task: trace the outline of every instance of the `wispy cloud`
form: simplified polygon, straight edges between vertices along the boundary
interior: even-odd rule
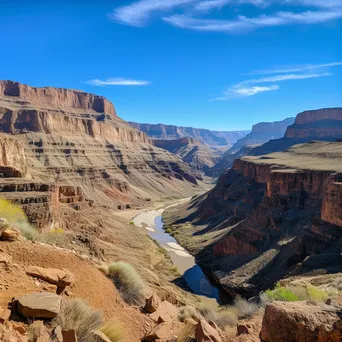
[[[250,74],[251,75],[255,75],[283,73],[292,73],[297,72],[312,71],[318,69],[328,68],[331,67],[342,66],[342,62],[331,62],[333,63],[314,64],[310,64],[300,65],[288,68],[281,68],[266,70],[258,70]]]
[[[238,16],[237,19],[231,20],[213,20],[199,19],[182,15],[175,15],[168,17],[164,17],[163,20],[172,25],[183,28],[200,31],[223,32],[229,33],[244,32],[261,28],[266,27],[282,26],[292,24],[312,24],[328,22],[335,19],[342,18],[342,9],[338,11],[310,11],[298,13],[288,12],[278,12],[273,15],[263,15],[256,17],[252,17]]]
[[[257,94],[260,93],[278,90],[279,86],[278,85],[264,86],[245,86],[237,85],[228,89],[222,93],[222,96],[220,96],[214,99],[215,101],[226,100],[249,97]]]
[[[235,5],[235,6],[243,4],[249,4],[260,7],[264,7],[268,5],[269,5],[270,1],[264,0],[207,0],[205,1],[201,1],[196,5],[194,9],[197,11],[209,11],[215,9],[220,9],[228,5]]]
[[[272,76],[246,80],[236,84],[230,87],[223,92],[222,95],[213,100],[229,100],[239,98],[243,98],[255,95],[263,92],[274,91],[280,89],[279,85],[276,84],[272,85],[268,84],[263,86],[258,86],[255,84],[265,83],[269,83],[286,81],[295,80],[300,80],[314,78],[325,77],[333,75],[332,73],[323,73],[319,74],[309,73],[303,74],[288,74],[276,75]]]
[[[169,10],[175,7],[197,1],[195,0],[141,0],[133,2],[129,5],[119,7],[109,14],[109,18],[114,21],[133,26],[144,26],[148,18],[155,12]]]
[[[141,86],[148,85],[151,83],[148,81],[136,80],[121,78],[111,78],[104,80],[94,79],[83,82],[94,86],[114,86],[112,85],[119,86]]]

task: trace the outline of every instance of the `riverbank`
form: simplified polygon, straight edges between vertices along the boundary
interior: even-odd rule
[[[164,230],[164,225],[162,220],[162,216],[165,210],[173,207],[177,207],[180,204],[188,202],[190,199],[186,198],[169,205],[164,208],[154,209],[140,213],[131,221],[136,227],[146,229],[148,235],[160,245],[166,252],[171,259],[183,279],[185,280],[191,291],[197,295],[215,299],[219,303],[223,303],[223,294],[215,285],[211,283],[202,270],[196,263],[195,259],[184,247],[179,244],[173,236]]]

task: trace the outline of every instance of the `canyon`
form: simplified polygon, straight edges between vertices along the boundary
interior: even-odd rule
[[[177,240],[191,252],[212,277],[229,293],[234,296],[238,293],[244,296],[251,297],[272,286],[283,278],[318,272],[329,273],[341,272],[342,261],[341,256],[342,248],[341,239],[342,151],[340,123],[342,119],[342,108],[332,108],[305,112],[298,114],[294,124],[288,127],[283,138],[272,140],[258,147],[245,150],[248,156],[239,155],[219,178],[215,187],[207,193],[193,198],[188,204],[166,212],[164,218],[166,227],[171,230]]]
[[[250,132],[248,130],[236,131],[213,131],[206,129],[201,129],[190,127],[185,127],[172,125],[158,124],[150,124],[142,123],[130,122],[128,123],[138,130],[143,132],[153,139],[168,140],[175,140],[186,137],[193,138],[206,145],[211,146],[230,146],[236,143],[240,139]]]
[[[167,195],[183,195],[199,188],[198,181],[202,178],[179,158],[165,150],[156,147],[145,134],[136,130],[118,117],[113,105],[103,97],[72,90],[52,88],[36,88],[10,81],[0,81],[0,143],[2,147],[0,188],[3,196],[23,206],[33,223],[43,229],[49,229],[58,219],[58,224],[64,228],[72,224],[68,218],[72,211],[97,206],[116,209],[140,206]],[[59,212],[65,212],[62,220]]]

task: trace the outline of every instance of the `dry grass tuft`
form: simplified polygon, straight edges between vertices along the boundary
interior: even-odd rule
[[[116,287],[119,291],[124,301],[130,305],[143,305],[145,300],[145,286],[143,281],[140,276],[137,272],[132,265],[124,262],[115,262],[108,266],[107,274],[113,281]]]
[[[93,311],[83,300],[79,299],[74,299],[76,300],[64,301],[62,302],[61,309],[59,315],[52,321],[52,325],[56,327],[56,326],[60,325],[63,330],[75,330],[79,342],[87,342],[91,341],[92,337],[92,332],[100,328],[103,324],[103,317],[101,311]]]
[[[191,318],[195,320],[199,320],[201,318],[201,314],[199,313],[195,307],[191,306],[183,306],[179,308],[178,315],[178,319],[182,322],[183,322],[187,319],[185,318]]]
[[[111,342],[117,342],[121,340],[123,334],[121,328],[114,322],[109,322],[107,323],[99,329],[99,330],[107,336]]]
[[[176,341],[179,342],[190,342],[194,341],[195,332],[195,328],[194,326],[190,324],[186,324],[181,330],[178,336]]]
[[[28,342],[36,342],[39,336],[40,336],[40,332],[44,325],[43,321],[34,321],[33,323],[29,325],[28,330]]]
[[[235,326],[238,320],[238,319],[235,308],[231,306],[223,307],[220,308],[216,310],[210,307],[202,306],[199,310],[200,314],[204,317],[207,322],[213,321],[218,327],[223,328],[227,326]]]
[[[249,302],[245,299],[241,297],[237,297],[234,302],[234,307],[236,311],[237,315],[239,319],[249,318],[251,316],[257,311],[259,310],[260,306],[254,303],[251,303]]]

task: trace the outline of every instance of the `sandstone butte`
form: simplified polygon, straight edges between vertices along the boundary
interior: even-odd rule
[[[178,157],[165,150],[155,147],[144,133],[138,131],[117,116],[113,104],[103,97],[74,90],[54,88],[37,88],[10,81],[0,81],[0,171],[2,175],[0,182],[2,196],[23,206],[32,223],[45,230],[58,221],[59,228],[68,228],[72,226],[75,218],[74,210],[86,209],[98,205],[114,209],[119,209],[143,205],[163,196],[191,194],[198,186],[197,180],[201,178],[200,174],[195,172]]]

